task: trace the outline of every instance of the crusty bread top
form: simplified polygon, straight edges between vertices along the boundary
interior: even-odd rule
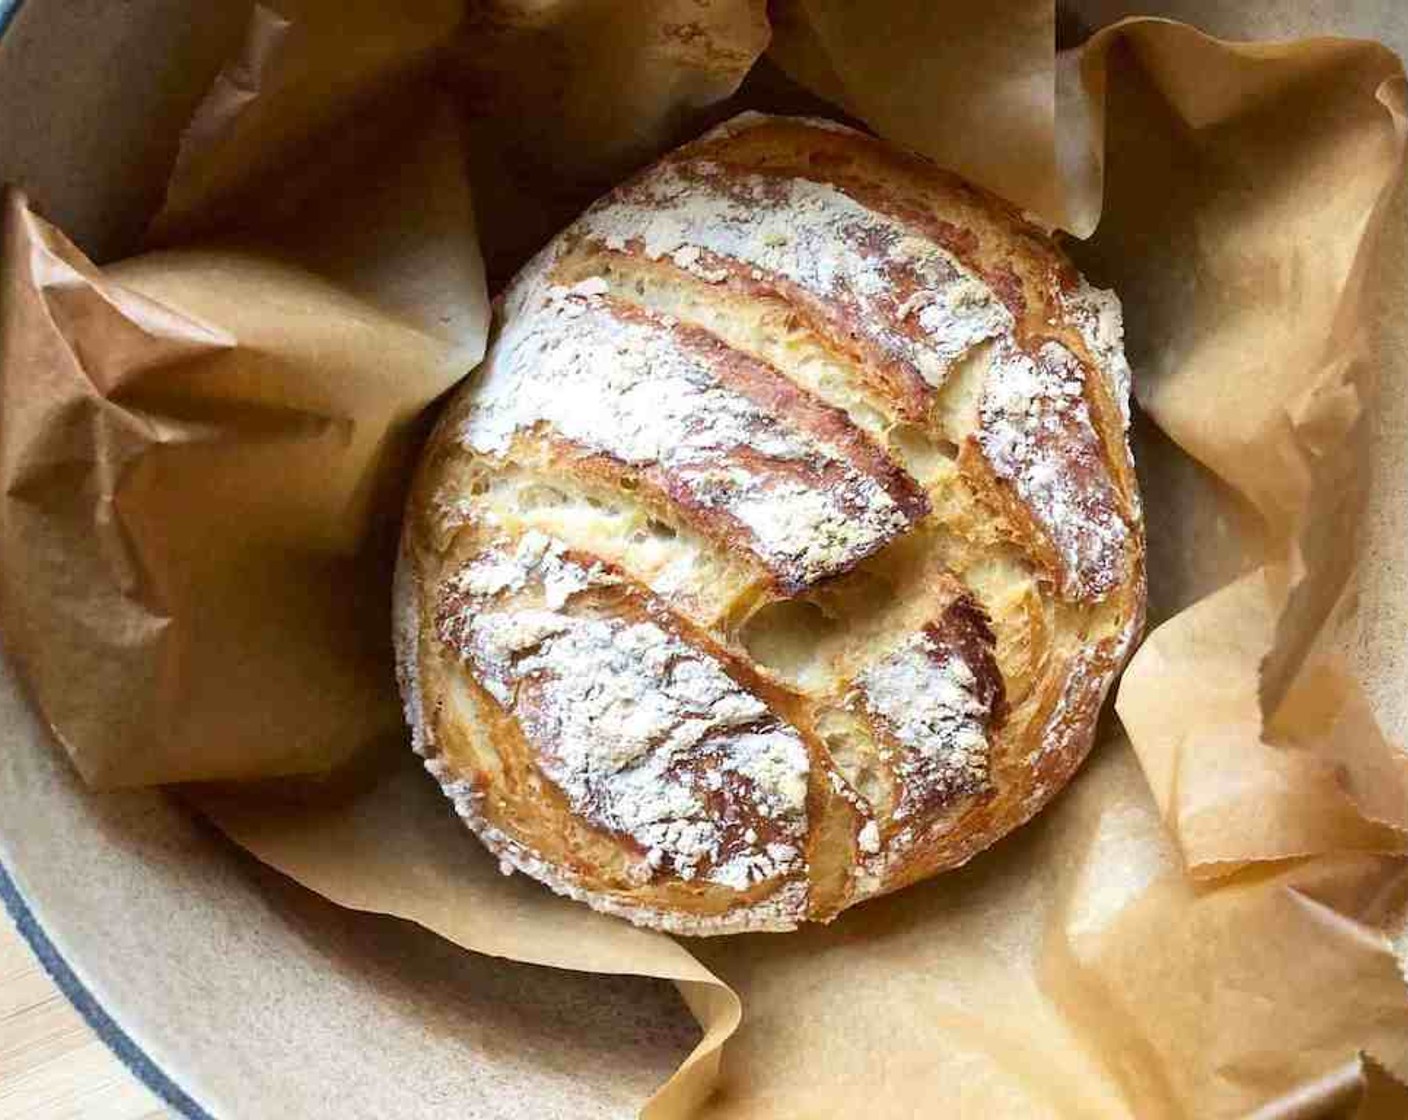
[[[603,199],[529,264],[504,295],[486,363],[450,405],[429,447],[409,507],[397,593],[398,661],[416,743],[470,825],[504,861],[600,908],[690,934],[792,927],[963,861],[1033,814],[1067,779],[1088,749],[1100,703],[1143,617],[1143,529],[1127,441],[1128,387],[1117,301],[1085,283],[1046,236],[1007,206],[913,156],[828,122],[744,115],[683,148]]]

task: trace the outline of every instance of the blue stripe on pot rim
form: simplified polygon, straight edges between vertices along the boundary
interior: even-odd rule
[[[126,1067],[166,1105],[188,1120],[214,1120],[209,1114],[154,1063],[151,1059],[122,1029],[103,1008],[78,978],[43,930],[6,868],[0,862],[0,901],[48,975],[95,1033]]]

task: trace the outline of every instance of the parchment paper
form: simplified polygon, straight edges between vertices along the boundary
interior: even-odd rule
[[[767,38],[761,10],[745,3],[477,5],[466,21],[455,4],[337,5],[307,1],[258,12],[245,55],[228,67],[188,130],[153,244],[180,247],[97,270],[12,194],[7,202],[0,408],[0,623],[42,710],[86,778],[99,785],[264,777],[257,785],[188,788],[187,796],[252,853],[337,903],[406,917],[472,950],[538,963],[674,979],[706,1031],[697,1051],[646,1108],[655,1116],[709,1115],[1237,1116],[1400,1115],[1407,1106],[1408,994],[1386,934],[1407,900],[1408,772],[1328,638],[1352,611],[1353,533],[1362,499],[1361,416],[1373,390],[1363,335],[1363,282],[1404,145],[1399,63],[1379,46],[1345,41],[1234,47],[1166,22],[1122,25],[1057,58],[1050,4],[925,5],[794,2],[773,11],[775,64],[811,92],[1078,233],[1100,228],[1078,254],[1094,279],[1122,291],[1142,408],[1138,454],[1149,516],[1154,630],[1123,679],[1114,724],[1071,789],[1039,820],[960,871],[797,934],[675,944],[499,876],[404,752],[386,660],[386,554],[422,409],[478,359],[486,317],[470,190],[492,277],[502,277],[594,191],[724,110]],[[744,85],[753,105],[792,99],[771,80]]]

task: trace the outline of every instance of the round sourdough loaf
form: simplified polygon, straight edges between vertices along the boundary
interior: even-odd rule
[[[451,401],[424,455],[407,512],[395,597],[399,677],[415,745],[467,824],[502,863],[601,910],[685,935],[788,929],[960,864],[1030,817],[1064,785],[1089,749],[1103,698],[1143,620],[1143,545],[1139,499],[1127,440],[1129,379],[1117,299],[1088,285],[1044,233],[1008,206],[915,156],[830,122],[745,114],[670,155],[596,204],[529,263],[499,301],[495,336],[483,365]]]

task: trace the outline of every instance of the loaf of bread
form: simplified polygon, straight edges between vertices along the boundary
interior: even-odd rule
[[[670,155],[596,204],[525,267],[500,300],[487,360],[450,401],[424,455],[407,511],[395,596],[399,676],[415,745],[463,819],[500,861],[600,910],[685,935],[789,929],[960,864],[1036,813],[1065,784],[1089,749],[1104,696],[1143,621],[1143,525],[1127,437],[1129,380],[1116,297],[1087,285],[1045,233],[1008,206],[915,156],[831,122],[744,114]]]

